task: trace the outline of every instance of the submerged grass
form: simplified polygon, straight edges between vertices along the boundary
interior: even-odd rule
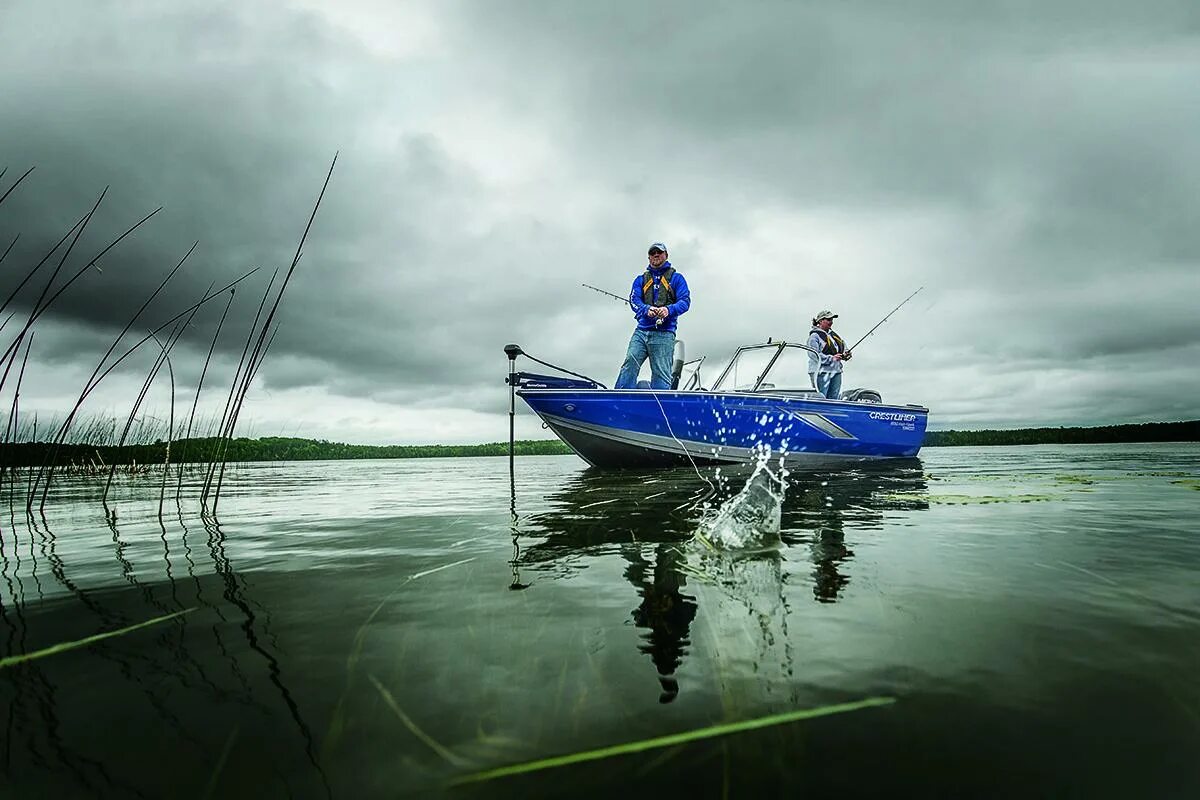
[[[464,767],[471,763],[457,755],[425,733],[400,707],[388,689],[373,675],[367,675],[368,678],[378,691],[386,704],[396,715],[410,732],[451,765],[458,767]]]
[[[204,800],[216,796],[216,788],[229,756],[239,732],[239,726],[235,725],[225,742],[209,780],[206,790],[203,796]]]
[[[137,630],[161,623],[197,610],[193,607],[181,611],[155,618],[120,629],[94,635],[70,642],[60,643],[44,649],[19,655],[6,657],[0,660],[0,669],[82,647],[107,639],[127,634]]]
[[[897,701],[892,697],[871,697],[858,701],[778,714],[739,722],[718,724],[698,729],[529,762],[501,767],[461,776],[451,781],[451,785],[481,782],[500,778],[667,747],[810,719],[893,704]]]
[[[395,589],[383,598],[358,628],[346,664],[346,686],[334,709],[325,739],[324,749],[327,755],[339,745],[346,728],[345,704],[354,683],[354,679],[364,646],[368,629],[376,617],[393,598],[412,581],[458,566],[473,562],[475,556],[414,573]],[[385,702],[391,695],[384,695]]]

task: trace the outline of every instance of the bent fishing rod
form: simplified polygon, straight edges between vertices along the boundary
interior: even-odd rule
[[[581,286],[585,287],[617,300],[627,305],[632,309],[633,308],[633,304],[630,298],[623,298],[613,293],[598,288],[585,283],[581,283]],[[656,326],[662,324],[662,318],[655,319]]]
[[[893,314],[906,304],[921,291],[925,287],[921,286],[891,311],[864,335],[852,346],[845,351],[850,353],[867,338],[889,318]]]

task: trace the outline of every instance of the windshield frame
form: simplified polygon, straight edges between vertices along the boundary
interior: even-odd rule
[[[710,391],[721,391],[721,387],[742,354],[746,352],[772,348],[777,351],[770,358],[763,370],[758,376],[750,390],[742,390],[732,389],[727,391],[742,391],[757,392],[762,385],[773,367],[786,348],[793,348],[820,355],[817,351],[805,344],[794,343],[780,341],[762,344],[741,346],[737,349],[724,369],[713,383]]]

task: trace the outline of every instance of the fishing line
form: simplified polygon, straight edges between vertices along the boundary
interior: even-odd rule
[[[716,489],[708,479],[702,475],[691,456],[690,452],[674,434],[668,418],[656,392],[651,391],[651,394],[654,398],[659,408],[662,415],[668,431],[674,441],[683,451],[689,462],[698,476],[709,486],[711,496],[716,493]]]
[[[906,304],[921,291],[925,288],[921,286],[887,314],[877,323],[851,347],[847,348],[845,352],[850,353],[888,319],[893,314]]]

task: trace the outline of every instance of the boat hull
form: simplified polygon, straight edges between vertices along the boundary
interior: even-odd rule
[[[923,407],[828,400],[765,393],[583,389],[521,389],[516,392],[569,447],[591,465],[604,468],[640,468],[694,464],[746,463],[755,460],[768,447],[773,455],[786,454],[787,464],[824,467],[866,460],[914,457],[920,450],[926,429],[928,410]]]

